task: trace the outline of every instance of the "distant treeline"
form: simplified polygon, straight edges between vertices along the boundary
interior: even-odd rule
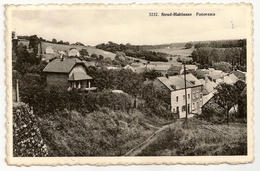
[[[214,41],[207,43],[199,43],[194,45],[195,49],[192,53],[192,57],[193,61],[199,63],[200,67],[203,68],[212,67],[214,63],[222,62],[226,62],[232,65],[232,68],[236,68],[241,70],[246,71],[246,65],[247,61],[246,60],[247,56],[246,55],[247,51],[246,46],[246,41],[244,38],[243,40],[239,40],[219,41]]]
[[[168,54],[160,52],[150,51],[146,51],[142,46],[127,44],[125,44],[127,45],[114,43],[110,41],[108,43],[104,43],[94,46],[99,49],[100,49],[114,53],[119,52],[123,52],[128,56],[143,59],[150,61],[159,61],[166,62],[169,60],[165,57],[169,56]]]
[[[48,40],[41,37],[36,36],[38,35],[27,36],[26,35],[24,36],[17,36],[18,39],[24,39],[30,41],[30,38],[33,36],[33,37],[37,37],[37,40],[40,42],[44,42],[58,44],[70,45],[70,44],[68,41],[58,40],[54,38],[52,40]],[[78,45],[85,46],[84,44],[80,42],[75,42],[77,43],[72,43],[71,45]]]
[[[237,40],[222,40],[216,41],[202,42],[194,43],[194,47],[197,49],[203,47],[220,48],[232,48],[239,47],[241,48],[246,45],[246,39],[241,39]]]
[[[140,45],[139,47],[143,49],[143,50],[156,49],[160,49],[176,47],[184,47],[189,43],[193,45],[194,45],[195,48],[203,47],[220,48],[225,48],[240,47],[244,47],[242,46],[246,45],[246,39],[240,39],[236,40],[225,40],[207,41],[199,41],[183,43],[172,43],[168,44],[154,45]]]

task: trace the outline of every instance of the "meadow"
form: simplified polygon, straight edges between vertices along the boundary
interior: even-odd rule
[[[246,124],[240,123],[233,123],[229,125],[222,124],[218,125],[214,125],[209,122],[204,121],[193,118],[188,119],[188,124],[182,121],[179,121],[174,124],[171,124],[168,129],[166,129],[158,135],[153,140],[147,147],[142,150],[136,155],[141,156],[214,156],[237,155],[247,155],[247,128]]]

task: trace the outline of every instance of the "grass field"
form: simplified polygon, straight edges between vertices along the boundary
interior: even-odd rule
[[[168,129],[166,129],[159,134],[155,136],[149,144],[143,149],[138,151],[137,155],[142,156],[207,156],[230,155],[247,155],[247,129],[246,124],[234,123],[228,126],[224,124],[220,125],[213,125],[208,122],[199,120],[193,118],[188,121],[188,124],[181,122],[176,122],[175,124],[171,124]]]
[[[178,57],[180,57],[180,59],[188,60],[192,59],[188,56],[190,56],[194,49],[194,48],[189,49],[185,49],[184,47],[177,46],[179,47],[162,48],[160,49],[150,49],[153,51],[166,53],[173,56],[174,57],[166,57],[168,58],[168,62],[164,63],[166,62],[151,62],[151,64],[155,64],[160,65],[165,64],[163,65],[168,64],[179,65],[182,63],[178,62],[177,61]],[[172,60],[169,59],[172,58]]]

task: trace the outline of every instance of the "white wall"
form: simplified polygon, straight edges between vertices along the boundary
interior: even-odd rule
[[[183,88],[182,90],[178,90],[174,91],[171,92],[171,111],[175,113],[176,111],[177,113],[177,109],[175,108],[179,107],[180,117],[181,118],[187,117],[186,116],[186,111],[182,111],[182,106],[186,105],[185,104],[185,99],[183,99],[183,95],[185,95],[185,91]],[[187,88],[187,105],[190,104],[190,112],[191,110],[191,88]],[[188,100],[188,94],[190,94],[190,98]],[[178,101],[177,103],[176,98],[178,95]]]

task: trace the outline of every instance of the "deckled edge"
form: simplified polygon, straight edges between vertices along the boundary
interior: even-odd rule
[[[8,165],[24,166],[41,165],[49,165],[53,166],[64,165],[93,165],[97,166],[120,165],[148,165],[155,164],[157,165],[162,164],[167,165],[178,164],[182,164],[186,165],[191,164],[201,164],[203,165],[229,163],[227,164],[239,164],[252,163],[254,160],[254,132],[253,128],[254,124],[254,90],[253,83],[254,75],[253,54],[254,56],[253,47],[253,34],[254,30],[253,25],[254,25],[253,16],[253,5],[250,3],[241,2],[241,3],[218,4],[214,3],[178,3],[180,4],[172,3],[164,3],[142,4],[131,3],[129,4],[62,4],[49,4],[27,5],[13,5],[9,4],[5,5],[5,41],[6,49],[5,47],[6,56],[5,60],[6,68],[6,100],[7,104],[6,111],[6,116],[7,120],[6,125],[7,132],[6,137],[6,155],[7,153],[6,161]],[[82,8],[87,6],[96,7],[111,7],[115,8],[126,7],[137,7],[135,6],[144,7],[167,7],[171,6],[176,7],[190,7],[188,6],[198,7],[231,6],[247,6],[248,10],[250,10],[250,21],[251,25],[247,25],[251,31],[251,35],[247,37],[247,88],[249,88],[247,93],[248,97],[247,102],[248,102],[247,107],[250,118],[247,118],[248,134],[248,156],[240,156],[245,160],[232,160],[232,158],[220,156],[202,156],[204,160],[192,161],[196,157],[124,157],[86,157],[82,158],[78,157],[59,157],[37,158],[37,162],[31,160],[36,158],[19,158],[19,162],[15,161],[12,155],[12,132],[12,78],[11,67],[12,69],[11,54],[10,29],[8,25],[10,21],[10,13],[13,8],[42,7],[46,7],[46,6],[54,8],[55,7],[73,7],[77,6]],[[229,159],[227,160],[219,161],[213,160],[221,157]],[[170,158],[174,160],[172,161],[163,162],[167,158]],[[22,162],[28,160],[31,162],[24,163]],[[51,162],[44,160],[50,158]],[[135,159],[130,162],[127,159]],[[100,161],[105,158],[107,161]],[[182,162],[178,160],[182,158]],[[249,45],[251,46],[249,50]]]

